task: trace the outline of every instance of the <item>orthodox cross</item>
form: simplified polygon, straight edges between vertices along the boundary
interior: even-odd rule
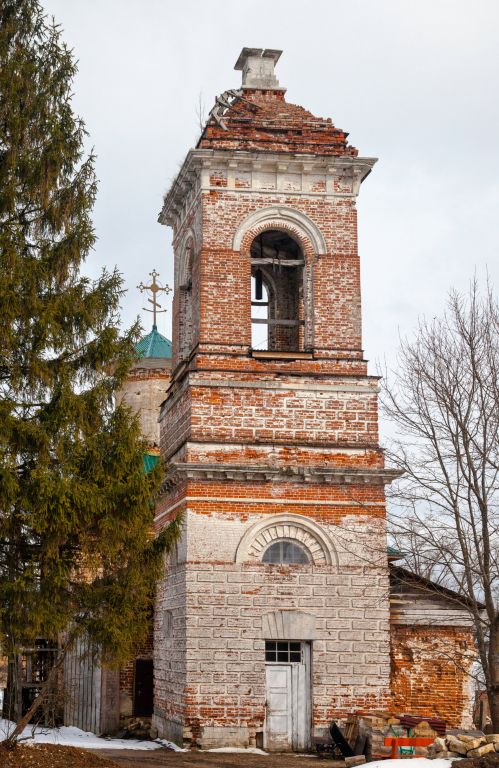
[[[156,296],[159,293],[163,292],[167,295],[173,290],[167,285],[163,287],[156,280],[159,275],[154,268],[150,274],[152,281],[150,285],[145,285],[142,281],[137,287],[141,292],[148,291],[152,292],[152,299],[148,297],[148,302],[152,304],[153,309],[143,308],[145,311],[153,312],[153,324],[156,328],[156,318],[157,314],[166,312],[166,309],[162,309],[162,305],[157,301]]]

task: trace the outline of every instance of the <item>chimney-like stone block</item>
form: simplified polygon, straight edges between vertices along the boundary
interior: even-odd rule
[[[275,66],[281,55],[282,51],[274,49],[249,48],[244,47],[241,52],[235,65],[234,69],[238,70],[242,70],[242,88],[255,90],[274,90],[284,92],[285,88],[280,87],[279,82],[276,77],[274,72]]]

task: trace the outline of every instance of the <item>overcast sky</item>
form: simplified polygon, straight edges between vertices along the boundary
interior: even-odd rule
[[[232,69],[242,46],[284,49],[276,72],[290,102],[299,104],[346,130],[360,154],[380,158],[372,173],[362,186],[358,207],[363,299],[364,347],[374,374],[377,359],[393,360],[399,335],[411,335],[420,317],[440,315],[450,286],[465,290],[475,271],[484,278],[487,268],[497,290],[499,283],[499,5],[497,0],[310,0],[298,2],[294,0],[215,0],[43,0],[47,12],[54,15],[80,63],[74,86],[74,108],[84,119],[97,155],[97,172],[100,183],[94,219],[99,240],[85,271],[94,275],[103,266],[119,266],[129,290],[123,304],[123,319],[129,324],[139,313],[144,300],[134,287],[154,268],[172,285],[171,231],[156,222],[163,196],[189,148],[193,146],[199,133],[197,107],[200,96],[208,112],[217,93],[240,85],[241,73]],[[170,312],[159,320],[159,329],[170,337]],[[150,327],[150,317],[142,313],[144,327]]]

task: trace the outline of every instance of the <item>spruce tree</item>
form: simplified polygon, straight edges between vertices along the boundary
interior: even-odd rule
[[[159,470],[147,476],[143,470],[143,448],[136,419],[113,399],[132,361],[139,327],[120,334],[119,306],[123,291],[120,274],[105,272],[94,282],[80,275],[81,267],[96,239],[90,216],[97,191],[93,155],[84,155],[85,126],[72,110],[71,93],[76,64],[55,23],[48,22],[38,0],[4,0],[0,5],[0,620],[0,646],[10,657],[38,637],[74,639],[83,634],[106,662],[123,660],[146,626],[152,589],[159,571],[162,551],[178,532],[174,525],[160,538],[152,537],[153,499],[159,480]]]

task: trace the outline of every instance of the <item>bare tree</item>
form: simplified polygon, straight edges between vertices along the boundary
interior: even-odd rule
[[[391,381],[387,380],[382,397],[384,412],[397,430],[388,450],[389,459],[405,473],[392,490],[391,526],[396,546],[409,552],[408,562],[417,572],[457,591],[456,601],[471,614],[487,692],[494,731],[499,732],[499,378],[499,306],[490,287],[482,295],[475,281],[466,297],[452,291],[444,317],[421,323],[414,340],[402,342],[398,368]]]

